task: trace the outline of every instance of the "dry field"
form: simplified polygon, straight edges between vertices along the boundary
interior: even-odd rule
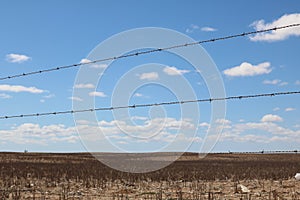
[[[200,160],[197,154],[185,153],[180,159],[169,166],[158,171],[144,174],[134,174],[115,171],[102,164],[89,154],[85,153],[67,154],[25,153],[0,153],[0,199],[116,199],[151,199],[155,200],[164,199],[204,199],[267,199],[300,199],[300,181],[296,181],[293,177],[296,172],[300,172],[300,154],[211,154]],[[167,160],[171,154],[165,153],[152,156],[151,162]],[[100,154],[118,160],[119,154]],[[250,191],[243,193],[240,189],[240,183]]]

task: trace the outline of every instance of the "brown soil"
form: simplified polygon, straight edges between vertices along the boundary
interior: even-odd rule
[[[157,171],[144,174],[132,174],[113,170],[101,163],[88,153],[57,154],[43,153],[0,153],[0,199],[300,199],[300,181],[296,181],[293,177],[295,173],[300,172],[300,154],[210,154],[202,159],[198,154],[186,153],[175,162],[167,167]],[[175,153],[149,154],[149,162],[155,162],[169,160]],[[102,153],[97,155],[117,160],[125,154],[106,154]],[[251,191],[246,194],[238,193],[237,184],[243,184]],[[140,154],[135,154],[133,158],[139,158]]]

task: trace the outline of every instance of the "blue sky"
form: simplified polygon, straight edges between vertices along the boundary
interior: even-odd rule
[[[0,2],[0,59],[0,77],[86,61],[91,51],[101,42],[114,35],[134,28],[157,27],[170,29],[183,33],[195,40],[200,40],[295,23],[300,23],[299,1],[171,1],[21,1],[7,1]],[[130,120],[121,117],[115,118],[110,111],[96,113],[98,123],[85,120],[75,123],[72,115],[51,116],[0,120],[0,151],[22,151],[26,148],[30,151],[87,151],[76,132],[83,132],[93,139],[101,127],[111,142],[128,151],[147,151],[156,150],[170,143],[176,135],[179,141],[194,142],[188,151],[199,151],[211,119],[211,105],[207,103],[196,105],[200,111],[199,123],[193,117],[181,118],[179,105],[162,108],[142,108],[129,111]],[[76,78],[79,67],[43,74],[0,81],[0,99],[1,105],[0,116],[9,115],[68,110],[72,109],[72,103],[85,103],[84,99],[73,95],[73,88],[90,90],[86,95],[95,98],[95,107],[111,106],[114,85],[128,72],[141,64],[154,63],[163,63],[165,67],[145,67],[137,73],[135,78],[146,81],[168,80],[174,87],[180,87],[176,78],[185,77],[195,92],[197,98],[209,98],[209,93],[203,77],[193,71],[188,63],[170,53],[162,53],[115,61],[108,67],[99,63],[95,68],[105,70],[102,82],[98,85],[88,82],[78,84]],[[227,96],[300,90],[300,71],[298,59],[300,47],[300,28],[292,28],[282,31],[209,43],[202,45],[216,65],[224,83]],[[300,149],[300,115],[299,95],[253,99],[227,102],[226,117],[212,123],[224,125],[222,135],[213,151],[229,151],[288,150]],[[148,84],[132,92],[132,96],[128,100],[128,104],[138,104],[176,101],[176,96],[167,88],[153,84]],[[133,142],[123,131],[138,135],[148,136],[155,132],[159,133],[150,141],[140,140]],[[192,138],[187,135],[195,131],[197,135]],[[212,132],[210,136],[213,141],[216,135]]]

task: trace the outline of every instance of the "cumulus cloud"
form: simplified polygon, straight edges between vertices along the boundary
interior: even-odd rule
[[[85,63],[90,63],[91,61],[91,60],[84,58],[82,59],[81,59],[80,63],[87,64]]]
[[[143,120],[141,121],[149,120],[149,118],[148,117],[138,116],[133,116],[132,115],[131,120]]]
[[[217,119],[215,122],[219,124],[223,124],[226,125],[231,124],[231,121],[227,119]]]
[[[275,80],[265,80],[264,79],[263,84],[267,84],[276,85],[280,83],[282,81],[278,79],[273,79]]]
[[[219,137],[219,142],[223,141],[238,142],[249,142],[266,143],[279,142],[277,141],[286,142],[300,142],[300,130],[294,130],[280,126],[280,125],[274,122],[280,121],[283,119],[276,115],[272,115],[268,114],[263,117],[260,122],[242,122],[235,124],[231,123],[231,126],[224,126],[223,131],[220,137],[213,132],[207,138],[213,140]],[[250,133],[254,131],[256,133]],[[298,128],[300,127],[295,127]]]
[[[142,97],[144,95],[140,93],[136,93],[135,92],[134,97]]]
[[[289,107],[284,110],[287,112],[288,112],[296,110],[295,108]]]
[[[84,100],[82,99],[81,98],[72,96],[72,97],[67,98],[73,101],[80,101],[80,102]]]
[[[76,131],[76,127],[66,127],[60,124],[56,124],[44,126],[40,126],[39,124],[25,123],[7,130],[0,130],[1,137],[0,141],[16,143],[17,144],[34,144],[47,145],[51,142],[61,142],[74,143],[79,141]]]
[[[266,114],[268,115],[263,116],[261,120],[261,122],[280,122],[284,120],[280,117],[281,116],[270,114]]]
[[[209,127],[210,126],[209,123],[205,122],[203,122],[199,124],[199,127]]]
[[[200,27],[198,25],[192,24],[189,26],[193,29],[199,29]]]
[[[143,152],[147,148],[151,149],[155,145],[159,143],[164,146],[168,143],[173,142],[177,137],[177,141],[184,142],[200,142],[201,138],[196,137],[192,134],[195,129],[194,125],[190,119],[161,118],[155,118],[151,119],[144,117],[136,116],[132,118],[140,121],[138,126],[130,121],[116,120],[109,121],[103,120],[98,122],[98,125],[94,125],[85,120],[82,124],[77,124],[77,128],[79,131],[80,135],[91,142],[96,142],[99,140],[101,142],[108,139],[116,144],[122,141],[127,143],[131,149],[135,147],[132,145],[144,143],[145,144]],[[99,127],[105,136],[99,134]]]
[[[96,87],[92,84],[88,84],[90,83],[86,84],[77,84],[73,87],[75,88],[80,89],[87,89]]]
[[[189,26],[190,27],[186,29],[186,33],[193,33],[194,31],[199,29],[200,27],[198,25],[192,24]]]
[[[291,36],[300,36],[300,27],[292,27],[290,28],[282,29],[275,31],[268,32],[256,34],[255,36],[250,37],[250,40],[255,41],[270,41],[268,42],[284,40],[288,38]],[[291,24],[295,24],[299,23],[300,19],[300,15],[299,13],[296,13],[292,14],[286,14],[277,19],[270,23],[265,23],[265,21],[263,20],[259,20],[254,22],[249,26],[253,27],[256,30],[261,30],[288,25]]]
[[[197,30],[200,30],[206,32],[211,32],[216,31],[218,30],[212,27],[207,26],[203,27],[197,26],[199,25],[192,24],[189,26],[190,27],[186,29],[186,33],[192,33]]]
[[[145,138],[146,142],[160,141],[169,142],[175,138],[176,134],[173,132],[182,131],[187,131],[195,129],[195,125],[188,119],[184,119],[178,120],[174,118],[159,118],[149,119],[145,117],[133,116],[131,120],[139,120],[142,122],[140,125],[136,125],[130,124],[125,121],[120,120],[106,121],[105,120],[99,121],[99,125],[101,129],[106,135],[110,135],[116,138],[116,133],[121,138],[124,132],[131,135],[141,138]],[[126,138],[126,140],[130,141],[130,138]]]
[[[278,85],[281,86],[289,85],[288,84],[288,82],[282,82]]]
[[[164,72],[168,75],[173,76],[182,75],[189,72],[189,70],[182,70],[178,69],[175,67],[168,66],[164,68],[163,71]]]
[[[170,143],[176,138],[181,141],[187,142],[203,142],[202,138],[198,137],[192,137],[182,133],[190,130],[194,130],[195,126],[190,119],[158,118],[150,119],[146,117],[137,116],[133,116],[131,120],[141,120],[140,126],[127,123],[126,121],[118,120],[107,121],[103,120],[96,124],[90,122],[85,120],[80,120],[76,127],[67,127],[60,124],[56,124],[44,126],[39,125],[39,124],[27,123],[12,127],[6,130],[0,130],[1,137],[0,142],[11,142],[17,144],[35,144],[48,145],[52,142],[74,143],[79,141],[76,130],[78,129],[81,135],[84,135],[85,138],[96,142],[95,138],[99,139],[99,125],[106,138],[117,143],[121,142],[132,146],[136,142],[140,144],[142,142],[152,147],[153,142]],[[279,119],[274,120],[274,115],[272,120],[269,120],[257,122],[242,122],[235,124],[228,120],[218,120],[218,124],[224,122],[231,125],[229,126],[225,126],[222,134],[219,139],[219,141],[245,142],[251,142],[268,143],[281,141],[282,142],[300,142],[300,130],[294,130],[283,127],[275,123],[273,123]],[[211,126],[205,122],[203,122],[197,126],[199,126],[201,131],[207,129]],[[137,137],[145,137],[145,139],[136,139],[125,134],[124,135],[124,130]],[[208,139],[213,139],[218,136],[213,134],[209,134]],[[256,133],[249,133],[249,131],[253,132],[254,129]],[[158,134],[152,134],[158,130]],[[263,118],[267,116],[266,114]]]
[[[159,76],[157,72],[151,72],[147,73],[142,73],[139,77],[140,80],[156,80],[160,77]]]
[[[104,92],[92,91],[94,92],[90,92],[89,95],[89,96],[100,97],[106,97],[107,96]]]
[[[49,95],[45,95],[42,97],[44,98],[39,101],[42,103],[43,103],[47,100],[44,99],[50,99],[55,97],[55,95],[53,94],[47,94]]]
[[[201,31],[209,32],[213,32],[218,30],[217,29],[210,27],[203,27],[202,26]]]
[[[272,65],[268,62],[261,63],[257,65],[253,65],[247,62],[243,62],[241,65],[230,68],[223,71],[224,74],[228,76],[236,77],[241,76],[253,76],[265,74],[268,74],[273,70],[269,67]]]
[[[103,69],[107,68],[108,65],[103,63],[97,63],[99,64],[93,63],[91,63],[92,61],[88,59],[84,58],[85,59],[81,59],[80,63],[86,64],[90,63],[90,67],[92,68],[99,69]]]
[[[54,94],[51,94],[43,96],[43,98],[49,99],[55,97],[55,95]]]
[[[282,82],[284,81],[277,79],[273,79],[275,80],[265,80],[264,79],[263,84],[276,85],[282,86],[287,85],[288,85],[288,82]]]
[[[9,95],[4,93],[0,93],[0,98],[3,99],[8,99],[13,97]]]
[[[11,92],[16,92],[14,93],[22,92],[37,93],[41,93],[45,92],[44,90],[36,88],[37,87],[27,87],[19,85],[13,85],[4,84],[0,85],[0,91]]]
[[[250,123],[239,124],[235,125],[234,128],[238,133],[242,133],[248,130],[259,130],[264,131],[270,133],[274,135],[291,136],[297,136],[297,135],[300,131],[294,131],[290,129],[282,127],[275,123],[271,122],[248,122]],[[298,136],[299,138],[299,135]]]
[[[104,69],[108,67],[108,66],[109,65],[105,64],[101,63],[103,64],[93,64],[92,63],[91,68],[100,69]]]
[[[6,55],[6,59],[8,62],[15,63],[22,63],[31,59],[29,56],[18,54],[8,54]]]

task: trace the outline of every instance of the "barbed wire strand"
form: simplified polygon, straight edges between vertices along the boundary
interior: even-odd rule
[[[91,61],[87,62],[83,62],[75,64],[68,65],[62,66],[46,69],[35,71],[18,74],[4,77],[0,77],[0,81],[10,79],[38,74],[61,70],[65,69],[72,68],[84,65],[93,64],[101,62],[116,60],[124,58],[132,57],[137,56],[144,54],[148,54],[156,52],[164,51],[172,49],[181,48],[195,45],[200,44],[215,42],[217,41],[231,39],[233,38],[246,36],[256,34],[272,31],[275,31],[288,28],[300,26],[299,22],[298,24],[291,24],[284,26],[276,27],[268,29],[246,32],[238,34],[221,37],[209,39],[207,40],[198,41],[191,43],[180,44],[178,45],[168,47],[160,48],[149,50],[142,51],[134,53],[127,54],[119,56],[105,58]]]
[[[287,92],[283,92],[269,93],[258,94],[248,95],[234,96],[215,98],[204,99],[188,100],[181,101],[163,102],[159,103],[141,104],[136,104],[123,106],[109,107],[92,108],[88,109],[76,110],[72,110],[53,112],[36,113],[26,114],[15,115],[5,116],[0,116],[0,120],[3,119],[18,118],[31,117],[35,117],[51,115],[57,115],[70,114],[86,112],[105,111],[115,110],[120,109],[130,109],[146,107],[162,106],[167,105],[174,105],[178,104],[195,103],[207,102],[220,101],[228,100],[245,99],[252,98],[267,97],[278,96],[287,95],[291,95],[300,94],[300,91],[291,91]]]
[[[298,149],[294,150],[269,150],[253,151],[236,151],[220,152],[211,152],[211,154],[286,154],[284,153],[288,154],[292,154],[292,153],[296,154],[300,153],[300,150],[296,150]]]

